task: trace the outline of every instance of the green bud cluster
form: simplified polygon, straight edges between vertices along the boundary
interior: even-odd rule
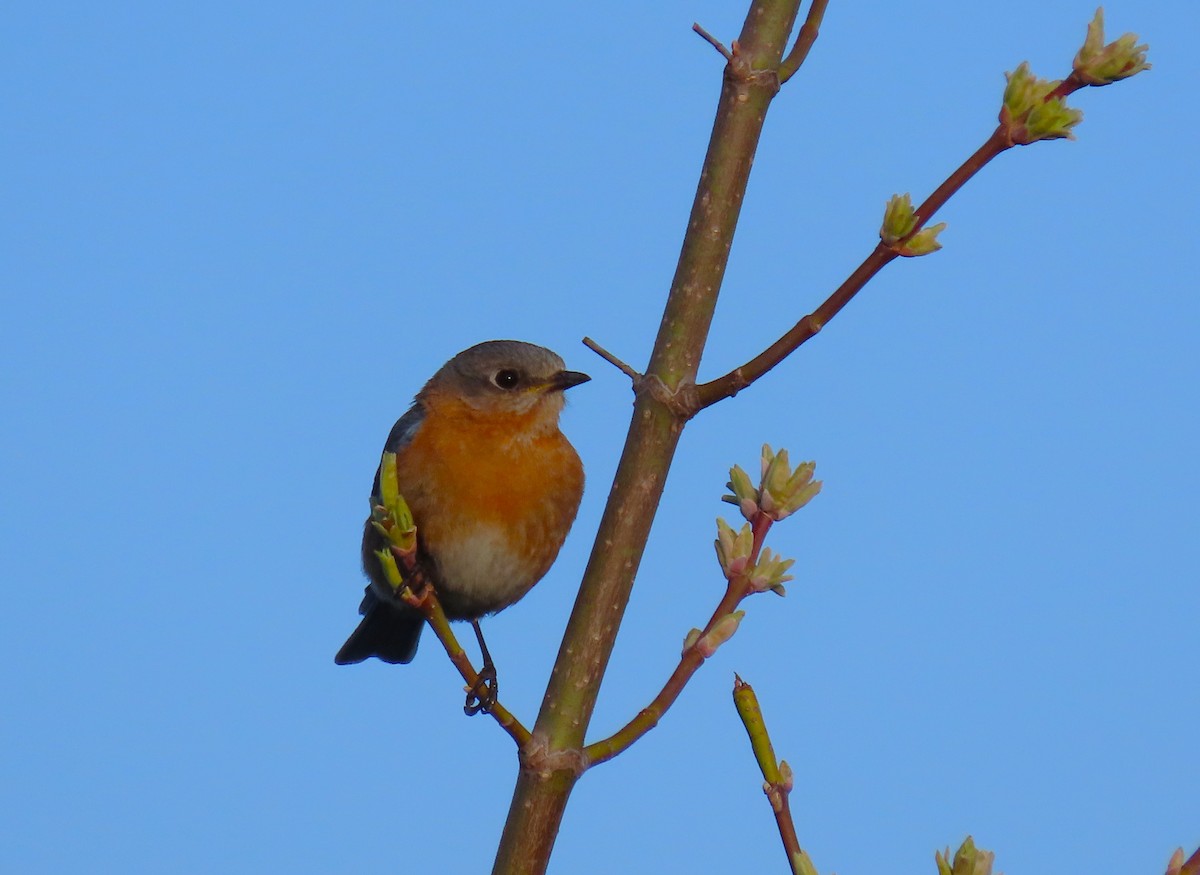
[[[1051,96],[1061,84],[1061,80],[1048,80],[1039,78],[1032,73],[1028,62],[1022,62],[1012,73],[1006,73],[1007,83],[999,116],[1000,123],[1007,130],[1009,139],[1014,145],[1027,145],[1037,141],[1064,138],[1075,139],[1071,129],[1083,119],[1082,111],[1067,107],[1062,96]]]
[[[389,542],[386,549],[375,551],[388,582],[398,591],[404,584],[403,576],[397,562],[397,557],[411,558],[415,556],[417,544],[417,531],[414,518],[408,505],[399,491],[396,470],[396,456],[392,453],[386,453],[382,456],[380,475],[380,495],[371,497],[371,525]]]
[[[913,233],[919,222],[913,208],[910,193],[892,195],[886,206],[884,220],[880,230],[880,237],[884,245],[892,249],[898,254],[905,257],[915,257],[929,254],[941,248],[936,238],[947,226],[944,222]]]
[[[1138,37],[1128,32],[1109,44],[1104,44],[1104,25],[1103,10],[1101,6],[1088,26],[1085,41],[1074,60],[1073,67],[1078,80],[1089,86],[1105,86],[1152,68],[1145,60],[1149,45],[1137,43]]]
[[[951,861],[948,847],[944,855],[940,852],[934,853],[938,868],[938,875],[991,875],[994,856],[993,852],[976,849],[972,839],[969,835],[955,853]]]

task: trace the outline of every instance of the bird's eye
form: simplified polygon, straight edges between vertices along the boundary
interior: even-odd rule
[[[504,369],[499,371],[494,375],[493,380],[494,384],[502,389],[512,389],[520,382],[520,376],[518,371],[511,369]]]

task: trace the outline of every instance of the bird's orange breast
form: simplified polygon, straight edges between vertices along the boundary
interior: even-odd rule
[[[557,427],[558,408],[539,405],[524,413],[487,413],[450,399],[425,399],[426,415],[411,441],[397,456],[398,487],[412,508],[422,545],[437,564],[439,592],[449,613],[471,614],[499,610],[523,596],[550,568],[575,518],[583,488],[583,469],[577,453]]]

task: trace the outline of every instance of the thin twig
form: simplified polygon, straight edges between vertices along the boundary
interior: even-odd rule
[[[1056,98],[1064,98],[1073,92],[1087,86],[1079,77],[1078,72],[1073,70],[1066,79],[1062,80],[1058,86],[1046,96],[1045,100],[1050,100]]]
[[[721,377],[697,386],[697,400],[701,409],[733,395],[756,381],[820,331],[883,267],[898,256],[897,248],[903,240],[891,247],[880,243],[849,277],[814,311],[801,319],[777,341],[753,359]],[[917,224],[906,240],[919,231],[932,217],[963,185],[996,156],[1012,146],[1002,125],[916,209]]]
[[[978,149],[955,170],[914,212],[917,222],[911,233],[891,247],[880,243],[857,269],[814,311],[801,319],[777,341],[753,359],[717,379],[696,386],[696,402],[701,410],[727,397],[731,397],[757,380],[815,335],[887,264],[899,255],[898,248],[923,228],[940,208],[989,162],[1012,146],[1006,126],[1001,124]],[[1082,87],[1082,83],[1073,72],[1046,96],[1046,100],[1067,96]]]
[[[615,367],[636,383],[643,376],[629,365],[601,346],[589,337],[584,337],[582,342],[590,349]]]
[[[459,672],[468,687],[473,687],[479,680],[479,676],[462,646],[458,643],[432,586],[426,583],[419,595],[414,594],[411,589],[401,596],[407,603],[421,612],[445,649],[452,663]],[[520,749],[531,740],[531,734],[512,713],[496,701],[488,711],[496,721],[513,739]]]
[[[676,667],[654,700],[623,727],[610,737],[586,746],[583,750],[587,768],[613,758],[628,748],[655,727],[667,710],[672,706],[687,684],[707,658],[696,645],[722,619],[735,611],[740,603],[751,591],[746,576],[737,576],[729,581],[723,596],[697,640],[684,650]],[[757,561],[767,533],[774,522],[767,514],[759,514],[753,524],[753,544],[746,566],[752,569]]]
[[[909,239],[925,226],[935,213],[977,173],[988,163],[1011,146],[1007,131],[1004,126],[999,126],[989,138],[932,193],[913,211],[917,221],[916,228],[904,239]]]
[[[728,48],[698,23],[694,23],[692,29],[699,35],[708,42],[729,62],[733,62],[733,55]]]
[[[452,662],[468,685],[468,691],[473,691],[480,686],[480,677],[454,635],[432,584],[417,561],[418,531],[410,509],[397,488],[395,454],[386,452],[382,455],[380,479],[381,494],[372,505],[372,523],[387,540],[388,550],[378,553],[384,575],[404,603],[421,613],[441,642]],[[490,708],[490,713],[521,749],[530,741],[531,733],[509,712],[497,703]],[[486,663],[491,662],[480,634],[480,645]],[[468,698],[467,714],[478,713],[469,709],[472,699]]]
[[[779,72],[779,79],[781,84],[789,80],[802,66],[818,36],[828,2],[828,0],[813,0],[805,20],[798,33],[796,41],[792,49],[780,65]]]
[[[828,320],[838,313],[883,266],[898,256],[896,252],[879,243],[872,252],[821,306],[800,320],[773,344],[753,359],[721,377],[697,386],[697,404],[703,409],[727,397],[731,397],[756,381],[820,331]]]
[[[660,691],[648,706],[642,710],[622,728],[609,737],[585,746],[583,753],[588,768],[607,761],[623,752],[654,728],[665,713],[674,703],[687,684],[706,659],[694,644],[684,650],[676,667]],[[700,637],[709,632],[718,621],[734,611],[747,593],[745,586],[737,587],[731,582],[722,598],[702,632]]]

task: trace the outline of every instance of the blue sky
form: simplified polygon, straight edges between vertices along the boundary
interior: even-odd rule
[[[695,19],[727,41],[737,34],[745,3],[672,2],[445,7],[435,4],[32,4],[6,11],[0,75],[4,292],[0,302],[0,400],[4,408],[0,637],[5,713],[0,729],[0,870],[16,872],[475,872],[488,870],[517,770],[510,740],[485,719],[462,716],[460,682],[429,639],[413,665],[334,667],[332,655],[356,621],[359,531],[381,442],[414,391],[452,353],[487,338],[520,338],[552,347],[595,380],[572,392],[563,426],[583,456],[590,482],[576,527],[555,568],[524,602],[486,624],[509,708],[533,720],[629,422],[628,383],[578,342],[588,334],[637,366],[647,360],[711,125],[722,61],[688,29]],[[561,873],[785,871],[777,835],[729,695],[735,670],[757,687],[779,753],[794,766],[797,831],[822,873],[933,872],[932,852],[972,834],[1006,872],[1161,871],[1174,846],[1200,844],[1196,618],[1200,613],[1196,223],[1200,10],[1192,0],[1130,0],[1107,7],[1110,34],[1134,30],[1151,44],[1152,72],[1072,99],[1086,114],[1077,140],[1005,153],[946,208],[942,253],[892,264],[815,340],[750,391],[701,415],[685,433],[593,722],[592,739],[616,729],[652,697],[723,588],[710,543],[729,465],[753,466],[763,441],[816,461],[825,492],[773,532],[768,546],[800,560],[787,599],[755,598],[739,633],[704,669],[652,735],[578,784],[550,870]],[[1085,3],[927,3],[862,11],[834,0],[810,62],[777,99],[768,119],[701,375],[710,378],[745,360],[823,299],[868,252],[892,192],[924,196],[992,130],[1005,72],[1027,58],[1042,76],[1065,75],[1094,8]]]

